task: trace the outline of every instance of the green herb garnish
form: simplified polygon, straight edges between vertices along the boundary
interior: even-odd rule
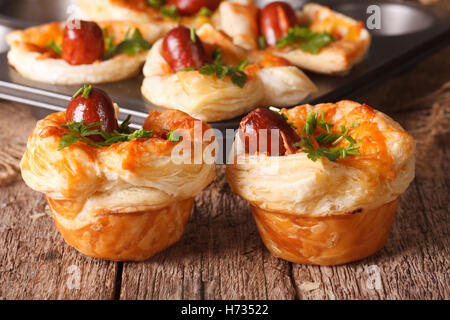
[[[147,0],[147,4],[153,8],[155,9],[159,9],[164,3],[166,1],[162,0]]]
[[[213,12],[209,9],[206,7],[202,7],[199,11],[198,15],[205,17],[207,17],[211,16]]]
[[[302,130],[302,133],[304,133],[308,135],[310,135],[314,134],[315,131],[317,126],[317,114],[313,112],[310,112],[307,117],[307,119],[304,126]]]
[[[266,38],[263,36],[259,36],[258,39],[258,45],[261,50],[263,50],[267,48]]]
[[[195,43],[197,39],[196,36],[196,32],[195,28],[190,28],[190,38],[193,43]]]
[[[320,157],[324,157],[331,161],[335,161],[341,157],[343,159],[350,155],[360,155],[359,146],[355,146],[356,140],[348,134],[349,130],[345,126],[341,126],[341,132],[331,133],[329,129],[335,125],[328,123],[324,120],[324,115],[323,111],[320,119],[316,112],[310,112],[307,117],[305,124],[302,130],[307,136],[302,137],[300,142],[293,144],[298,147],[302,147],[302,151],[308,154],[308,158],[316,162]],[[318,126],[328,131],[319,133],[315,138],[320,147],[315,149],[313,144],[309,136],[314,134],[317,127]],[[344,139],[346,139],[350,144],[346,147],[326,147],[326,145],[330,145],[335,146]],[[354,128],[359,126],[359,124],[355,123],[350,128]]]
[[[327,144],[332,142],[340,137],[340,134],[338,133],[321,133],[315,137],[316,141],[320,144]]]
[[[179,133],[175,130],[171,130],[167,135],[167,140],[171,142],[179,142],[181,137],[182,137],[182,134]]]
[[[193,67],[186,67],[188,68],[184,68],[177,71],[178,72],[184,72],[193,71],[197,70]]]
[[[129,128],[130,116],[120,125],[119,131],[115,130],[113,133],[109,133],[97,128],[101,127],[101,123],[97,122],[86,125],[85,126],[84,121],[78,122],[72,121],[60,126],[63,128],[68,128],[69,132],[64,133],[64,135],[60,140],[60,144],[58,150],[62,150],[64,148],[74,144],[77,142],[82,142],[95,147],[106,147],[119,142],[129,141],[140,138],[150,138],[154,130],[147,131],[142,129],[133,131]],[[87,138],[93,135],[99,135],[103,137],[105,141],[103,142],[95,142]]]
[[[105,26],[102,30],[104,38],[105,46],[105,51],[107,52],[111,51],[114,47],[113,40],[113,36],[112,34],[108,34],[107,29]]]
[[[82,97],[86,99],[89,98],[90,93],[92,89],[92,85],[88,85],[84,84],[83,87],[82,87],[78,90],[77,91],[73,96],[73,98],[75,98],[81,94],[82,94]]]
[[[143,38],[142,34],[138,28],[136,28],[133,33],[131,37],[129,36],[130,30],[127,31],[125,38],[125,40],[120,43],[116,46],[113,46],[105,53],[104,58],[106,60],[117,54],[124,53],[130,55],[135,55],[142,50],[150,50],[151,44]]]
[[[53,52],[59,56],[61,56],[62,52],[62,47],[63,46],[59,45],[52,40],[50,40],[46,45],[45,47],[48,48],[50,48]]]
[[[160,12],[163,16],[174,19],[178,21],[181,19],[181,18],[178,13],[177,6],[175,5],[172,5],[168,6],[161,8]]]
[[[328,134],[330,132],[330,128],[334,126],[333,124],[329,123],[327,123],[324,119],[324,112],[322,112],[321,117],[321,119],[319,119],[318,118],[317,125],[326,130],[327,130]]]
[[[247,75],[243,72],[245,68],[250,64],[246,61],[242,61],[236,66],[224,66],[222,63],[222,57],[223,55],[221,49],[216,49],[213,53],[214,64],[206,64],[199,69],[199,73],[207,75],[211,75],[215,74],[220,80],[226,76],[230,76],[232,83],[242,88],[243,88],[247,79]]]
[[[326,32],[316,33],[305,27],[296,26],[288,30],[287,35],[277,40],[276,45],[277,48],[281,48],[285,47],[289,45],[296,45],[291,48],[294,49],[300,48],[302,50],[313,54],[317,54],[321,48],[326,46],[335,40],[333,36]]]

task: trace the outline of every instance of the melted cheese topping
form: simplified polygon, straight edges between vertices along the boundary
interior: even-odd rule
[[[389,179],[395,179],[395,173],[393,159],[389,152],[385,134],[393,131],[397,134],[409,136],[406,132],[400,133],[397,129],[381,127],[376,123],[377,111],[366,105],[355,105],[352,109],[347,112],[343,112],[342,106],[348,109],[348,105],[354,105],[348,101],[344,101],[336,104],[324,104],[313,107],[309,105],[300,106],[290,110],[282,110],[297,128],[297,133],[302,136],[301,130],[304,126],[305,122],[310,110],[314,110],[319,115],[320,119],[323,111],[325,121],[334,125],[330,129],[330,133],[341,133],[341,125],[350,130],[347,134],[354,138],[357,142],[356,146],[360,147],[359,151],[362,156],[350,156],[344,159],[341,158],[337,160],[341,164],[358,168],[370,168],[375,170],[381,175]],[[345,138],[333,147],[348,147],[350,143]],[[318,126],[314,136],[327,131]],[[350,128],[354,124],[359,124],[359,127]]]
[[[11,48],[8,54],[8,62],[22,75],[30,79],[41,82],[66,85],[88,83],[98,83],[118,81],[138,75],[146,58],[148,52],[144,50],[134,55],[118,54],[109,59],[95,62],[91,64],[71,65],[54,53],[50,48],[46,48],[47,43],[52,40],[57,44],[61,44],[63,31],[65,23],[51,23],[22,30],[16,30],[7,35],[6,39]],[[120,42],[125,38],[126,32],[138,27],[144,38],[151,43],[162,36],[163,29],[159,25],[148,23],[137,23],[122,21],[104,21],[98,23],[100,27],[108,29],[108,34],[113,36],[114,45]]]
[[[117,143],[107,147],[98,148],[80,142],[58,151],[59,141],[67,129],[59,127],[65,123],[65,112],[55,113],[38,122],[28,141],[26,151],[21,162],[22,175],[28,186],[47,195],[54,200],[66,201],[71,205],[66,211],[71,217],[80,215],[80,224],[83,216],[95,214],[101,211],[128,212],[164,207],[174,201],[192,198],[211,182],[215,175],[215,165],[205,163],[202,157],[198,163],[173,162],[172,150],[184,142],[193,155],[194,131],[196,123],[200,124],[200,134],[211,127],[179,111],[154,111],[148,118],[145,125],[146,129],[157,127],[165,131],[187,129],[186,139],[178,143],[159,138],[135,139],[131,141]],[[200,141],[201,151],[216,142]]]
[[[7,39],[9,43],[17,47],[21,47],[28,51],[44,53],[49,52],[53,52],[51,49],[46,47],[49,42],[52,41],[61,46],[63,38],[63,32],[65,27],[65,23],[52,22],[48,24],[28,28],[24,30],[15,31],[10,34]],[[154,26],[150,24],[142,23],[118,21],[104,21],[100,22],[97,22],[100,28],[105,29],[108,36],[112,36],[113,45],[116,45],[124,40],[127,33],[132,32],[137,28],[139,29],[146,40],[152,42],[159,38],[162,34],[162,28]],[[52,56],[52,58],[61,58],[57,56]]]
[[[357,21],[338,13],[326,7],[315,4],[308,4],[304,9],[305,14],[309,17],[308,25],[311,30],[318,33],[327,32],[335,36],[336,40],[356,41],[360,39],[361,32],[364,28],[362,21]]]

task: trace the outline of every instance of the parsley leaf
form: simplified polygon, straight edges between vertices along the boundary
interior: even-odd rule
[[[302,133],[307,133],[305,134],[310,135],[314,134],[315,131],[317,126],[317,114],[314,112],[310,112],[307,117],[307,119],[304,126],[302,130]]]
[[[97,122],[85,125],[84,121],[78,122],[72,121],[62,125],[61,128],[68,128],[69,131],[65,133],[60,140],[60,144],[58,150],[61,150],[77,142],[82,142],[95,147],[105,147],[119,142],[130,141],[139,138],[150,138],[154,130],[147,131],[142,129],[133,132],[129,127],[130,119],[129,115],[119,128],[119,131],[115,130],[112,134],[96,128],[101,127],[101,123]],[[88,139],[88,136],[100,135],[104,138],[105,142],[95,142]]]
[[[302,152],[307,153],[309,159],[316,162],[320,157],[324,157],[331,161],[335,161],[341,157],[343,159],[350,155],[360,155],[359,146],[355,146],[356,140],[348,134],[349,129],[344,126],[341,126],[341,132],[330,133],[330,128],[335,125],[328,123],[324,120],[324,113],[323,111],[320,120],[318,116],[315,112],[310,112],[307,117],[305,124],[302,130],[307,136],[301,138],[302,141],[295,143],[293,146],[302,147]],[[326,132],[322,132],[315,136],[315,139],[320,146],[319,148],[315,149],[310,137],[309,136],[315,133],[317,126],[318,126],[328,131]],[[329,148],[325,145],[330,145],[335,146],[345,138],[350,144],[348,147],[333,147]],[[359,124],[352,124],[351,128],[359,127]]]
[[[190,38],[193,43],[195,43],[197,39],[196,35],[196,31],[195,28],[190,28]]]
[[[106,53],[114,48],[113,40],[113,36],[112,34],[108,34],[107,29],[105,26],[103,29],[102,28],[105,43],[105,47]]]
[[[259,36],[258,39],[258,47],[262,50],[266,49],[267,47],[266,38],[263,36]]]
[[[282,48],[287,46],[296,44],[298,46],[293,46],[292,49],[300,48],[302,50],[313,54],[317,54],[321,48],[326,46],[335,40],[333,36],[326,32],[320,33],[316,33],[305,27],[296,26],[288,30],[287,35],[277,40],[276,45],[277,48]]]
[[[183,136],[175,130],[170,131],[167,135],[167,140],[171,142],[179,142],[181,137]]]
[[[133,33],[133,35],[129,38],[129,30],[128,30],[124,40],[116,46],[114,46],[108,50],[105,54],[104,59],[108,59],[117,54],[124,53],[130,55],[135,55],[142,50],[150,50],[151,44],[143,38],[142,34],[138,28],[136,28]]]
[[[62,52],[62,47],[63,46],[59,45],[52,40],[50,40],[46,45],[45,47],[48,48],[50,48],[56,55],[61,56]]]
[[[153,8],[155,9],[159,9],[164,3],[166,1],[162,0],[147,0],[147,4]]]
[[[207,17],[211,16],[213,12],[211,10],[206,7],[202,7],[199,11],[198,15],[200,16]]]
[[[81,94],[82,94],[82,97],[86,99],[89,98],[90,93],[92,89],[92,85],[88,85],[84,84],[83,87],[82,87],[78,90],[77,91],[73,96],[73,98],[75,98]]]
[[[127,117],[122,123],[119,127],[119,132],[126,133],[126,134],[130,134],[134,131],[129,127],[130,123],[131,115],[128,115]]]
[[[178,13],[177,6],[175,5],[168,5],[170,6],[163,7],[160,11],[161,14],[166,17],[174,19],[178,21],[181,19],[181,18]]]
[[[315,137],[318,143],[321,144],[326,144],[330,143],[340,137],[339,133],[322,133]]]
[[[326,130],[327,130],[328,134],[330,132],[330,128],[334,126],[333,124],[329,123],[327,123],[324,119],[324,112],[322,112],[321,117],[322,118],[318,120],[317,125]]]
[[[213,53],[214,64],[206,64],[199,69],[199,73],[206,75],[211,75],[215,74],[220,80],[226,76],[230,76],[232,83],[242,88],[244,87],[247,80],[247,75],[243,72],[245,68],[250,64],[246,61],[242,61],[236,66],[224,66],[222,63],[223,52],[219,49],[215,49]]]

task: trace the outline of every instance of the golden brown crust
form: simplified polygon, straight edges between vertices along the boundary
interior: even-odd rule
[[[8,54],[8,62],[23,76],[36,81],[64,85],[74,84],[114,82],[135,76],[139,73],[149,51],[144,50],[134,55],[119,54],[109,59],[81,65],[71,65],[53,53],[53,51],[45,47],[51,41],[61,45],[65,23],[55,22],[28,28],[24,30],[16,30],[7,35],[7,41],[11,48]],[[120,21],[109,21],[97,22],[101,28],[105,28],[112,38],[115,45],[124,40],[127,31],[139,28],[144,38],[152,43],[162,36],[163,29],[157,24]]]
[[[309,113],[314,112],[320,115],[324,113],[325,121],[334,125],[330,132],[341,132],[341,125],[350,128],[349,133],[356,141],[360,155],[334,161],[321,157],[314,162],[299,148],[296,153],[279,157],[270,157],[263,155],[251,155],[237,152],[234,156],[233,163],[227,166],[227,178],[233,191],[254,205],[264,209],[300,215],[320,216],[337,215],[358,209],[370,210],[392,201],[404,192],[414,177],[415,145],[413,138],[388,116],[366,105],[351,101],[341,101],[335,104],[304,105],[281,111],[295,127],[299,136],[303,136],[302,129]],[[344,140],[333,147],[347,147],[349,142]],[[239,147],[239,138],[234,143]],[[352,124],[360,124],[352,129]]]
[[[301,20],[305,23],[316,33],[327,32],[333,35],[336,40],[320,50],[319,54],[313,54],[305,52],[300,49],[291,50],[290,48],[277,49],[273,49],[273,53],[285,58],[295,65],[305,69],[320,73],[329,74],[345,74],[356,64],[362,60],[370,47],[371,39],[369,32],[364,27],[363,23],[352,19],[336,12],[324,6],[313,3],[308,3],[299,14]]]
[[[65,112],[55,113],[38,122],[28,141],[26,151],[21,162],[21,170],[24,181],[32,188],[46,194],[56,224],[68,243],[86,255],[113,260],[143,260],[173,243],[181,236],[185,224],[190,213],[194,197],[204,189],[215,177],[215,164],[206,162],[204,157],[199,163],[185,162],[174,162],[173,150],[178,147],[190,148],[191,154],[197,140],[195,130],[199,131],[200,139],[203,132],[210,127],[180,111],[168,110],[151,112],[145,124],[145,129],[159,130],[180,130],[184,138],[177,143],[158,136],[117,143],[107,147],[95,147],[79,142],[58,151],[59,141],[66,129],[60,126],[65,123]],[[201,152],[211,145],[211,141],[204,141],[198,145]]]
[[[142,94],[152,103],[165,108],[179,109],[195,117],[205,121],[219,121],[233,118],[244,113],[248,112],[258,106],[289,106],[297,103],[316,90],[315,86],[303,72],[283,59],[277,58],[266,59],[267,54],[256,57],[264,63],[259,65],[258,61],[246,67],[244,71],[248,77],[243,89],[233,84],[229,76],[220,79],[214,75],[209,76],[200,74],[198,70],[174,72],[162,55],[162,40],[160,39],[154,45],[150,51],[143,72],[145,77],[141,89]],[[233,43],[229,36],[205,23],[197,32],[205,46],[206,51],[211,54],[214,49],[218,47],[222,49],[225,65],[235,65],[244,60],[248,52]]]
[[[333,35],[336,41],[321,49],[318,55],[289,47],[281,48],[268,48],[264,51],[283,57],[293,64],[301,68],[324,74],[345,74],[356,64],[362,60],[370,47],[371,39],[369,32],[365,29],[363,24],[323,6],[313,3],[307,3],[302,10],[296,12],[298,19],[299,25],[308,25],[315,33],[327,32]],[[215,26],[222,29],[232,37],[234,42],[248,49],[257,50],[258,29],[255,31],[257,17],[253,12],[258,9],[251,3],[242,4],[224,1],[218,9],[219,20],[215,21]]]
[[[325,265],[334,265],[362,259],[374,253],[383,246],[388,236],[400,196],[406,189],[414,177],[414,140],[394,121],[384,114],[364,105],[350,101],[342,101],[335,104],[304,105],[281,111],[289,122],[293,124],[300,137],[308,115],[313,112],[324,117],[324,121],[333,125],[329,130],[333,133],[342,130],[341,125],[350,128],[347,134],[354,138],[360,154],[332,161],[322,156],[314,162],[299,148],[296,153],[282,156],[268,156],[264,154],[249,155],[244,152],[233,155],[233,163],[227,165],[226,176],[232,190],[250,203],[257,226],[265,245],[274,255],[292,262],[299,263]],[[308,136],[317,145],[316,137],[322,129],[318,127],[314,133]],[[350,143],[346,141],[337,143],[337,147],[346,146]],[[239,146],[239,138],[234,142]]]
[[[383,247],[389,235],[391,226],[394,219],[399,199],[397,199],[372,210],[355,212],[344,215],[332,215],[325,217],[307,217],[268,211],[252,206],[253,214],[260,234],[265,245],[272,254],[288,261],[296,263],[322,265],[338,265],[362,259],[374,253]]]
[[[155,210],[146,210],[134,212],[105,212],[101,209],[95,214],[96,219],[77,228],[66,227],[68,221],[60,222],[64,214],[67,203],[61,205],[58,200],[47,197],[48,202],[56,225],[67,243],[85,255],[96,258],[119,261],[138,261],[145,260],[168,247],[180,238],[190,215],[194,198],[171,202],[168,206]],[[77,206],[75,199],[69,206]]]

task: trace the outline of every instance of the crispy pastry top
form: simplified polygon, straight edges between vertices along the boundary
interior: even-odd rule
[[[342,101],[335,104],[304,105],[281,111],[297,127],[296,132],[300,135],[308,114],[313,111],[319,114],[324,113],[325,121],[334,124],[330,132],[338,132],[342,124],[349,128],[354,123],[359,123],[358,127],[351,128],[349,133],[357,142],[361,156],[349,156],[334,162],[322,157],[314,163],[300,148],[295,154],[278,157],[270,157],[263,155],[250,156],[239,153],[234,160],[235,164],[228,165],[227,177],[234,191],[253,204],[265,209],[301,215],[322,216],[334,214],[345,214],[374,208],[394,200],[404,192],[414,177],[414,158],[415,144],[413,138],[401,128],[401,126],[386,115],[373,109],[369,106],[350,101]],[[346,146],[349,142],[344,140],[336,146]]]
[[[54,113],[39,121],[28,140],[26,151],[21,162],[22,177],[30,187],[56,200],[67,200],[73,204],[69,211],[76,213],[88,213],[101,211],[116,212],[129,212],[164,207],[172,201],[192,198],[211,182],[215,176],[215,163],[206,163],[203,157],[197,164],[190,162],[173,161],[172,152],[175,148],[186,147],[188,151],[194,148],[194,142],[200,146],[200,151],[204,151],[211,143],[215,143],[214,138],[200,142],[199,136],[194,136],[194,129],[201,135],[210,128],[207,124],[195,119],[180,111],[169,110],[151,112],[145,123],[144,129],[157,132],[175,130],[185,133],[181,142],[171,142],[154,134],[154,137],[117,143],[107,147],[94,147],[80,142],[58,151],[59,141],[66,129],[60,127],[65,121],[65,112]]]

